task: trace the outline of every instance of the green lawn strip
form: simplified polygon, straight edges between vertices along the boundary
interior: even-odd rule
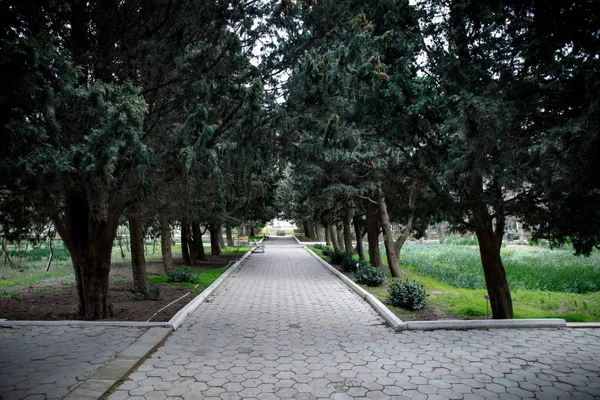
[[[203,291],[208,287],[222,275],[227,269],[226,267],[205,271],[199,271],[199,275],[197,281],[193,283],[185,282],[187,283],[177,282],[168,282],[168,278],[166,274],[155,276],[148,277],[149,283],[155,283],[170,284],[187,287],[191,290],[193,290],[199,293]],[[199,287],[195,288],[196,284]]]
[[[600,321],[600,292],[593,292],[584,294],[518,289],[512,291],[513,303],[515,318],[562,318],[569,322],[591,322]],[[476,289],[460,288],[441,281],[433,277],[424,275],[413,265],[407,265],[403,264],[402,268],[406,279],[415,281],[419,284],[424,286],[428,294],[426,307],[438,309],[439,313],[444,314],[450,318],[454,316],[465,319],[486,317],[486,302],[484,297],[487,293],[485,289]],[[387,300],[387,285],[374,288],[360,285],[366,290],[374,295],[385,304]],[[413,319],[418,313],[388,306],[399,318],[408,320]],[[328,262],[328,257],[323,256],[322,250],[310,246],[311,250]],[[491,308],[487,311],[491,316]]]

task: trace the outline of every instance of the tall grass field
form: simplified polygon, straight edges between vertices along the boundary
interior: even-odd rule
[[[553,250],[532,246],[509,246],[501,249],[501,255],[511,290],[535,290],[582,294],[600,291],[600,252],[594,251],[590,257],[573,256],[573,250]],[[410,242],[403,247],[401,257],[402,264],[411,266],[414,271],[459,288],[478,289],[486,289],[478,247],[473,245],[460,245]]]

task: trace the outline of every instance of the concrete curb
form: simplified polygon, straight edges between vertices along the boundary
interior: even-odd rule
[[[175,314],[168,323],[176,331],[182,324],[190,313],[194,312],[218,287],[230,275],[241,266],[242,262],[253,253],[254,248],[252,248],[240,258],[240,259],[207,288],[195,298]]]
[[[171,324],[167,322],[139,322],[117,321],[83,321],[77,320],[69,321],[71,320],[57,321],[32,321],[10,320],[0,320],[0,326],[4,327],[17,326],[62,326],[85,327],[94,326],[117,327],[137,327],[141,328],[146,327],[150,328],[155,327],[166,327],[171,328]]]
[[[567,327],[570,328],[600,328],[600,322],[593,322],[589,323],[566,323]]]
[[[113,386],[117,384],[150,353],[165,340],[166,337],[172,332],[172,328],[158,327],[151,327],[127,348],[112,360],[106,363],[72,391],[66,395],[63,399],[68,400],[97,400],[106,394]]]
[[[399,331],[406,330],[405,323],[394,314],[380,301],[375,297],[366,291],[354,282],[321,258],[316,254],[305,246],[303,247],[324,266],[333,274],[337,277],[355,292],[371,306],[394,330]]]
[[[406,330],[460,330],[483,329],[496,329],[551,328],[566,328],[567,325],[564,319],[521,319],[491,320],[457,320],[425,321],[406,321]]]
[[[375,297],[363,289],[350,279],[326,262],[312,251],[305,246],[304,247],[311,254],[323,265],[352,289],[362,298],[366,300],[381,317],[393,328],[397,331],[410,330],[462,330],[485,329],[513,329],[536,328],[600,328],[600,323],[577,323],[567,324],[564,319],[522,319],[500,320],[452,320],[430,321],[402,321]]]

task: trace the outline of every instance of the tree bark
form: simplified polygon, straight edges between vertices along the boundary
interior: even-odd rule
[[[343,221],[343,230],[344,244],[346,252],[351,255],[354,255],[354,249],[352,244],[352,240],[351,231],[350,221],[348,217],[345,217]]]
[[[344,250],[345,246],[344,243],[344,239],[342,227],[342,224],[336,224],[334,229],[336,234],[338,245],[341,250]]]
[[[500,253],[504,231],[504,218],[500,217],[496,223],[496,229],[494,230],[492,218],[485,207],[481,207],[475,214],[475,225],[484,275],[491,307],[493,319],[510,319],[514,318],[512,299]]]
[[[367,211],[367,228],[368,248],[370,263],[377,268],[383,269],[383,265],[379,249],[379,218],[378,213],[379,213],[377,204],[366,199],[365,204]]]
[[[185,221],[181,221],[181,242],[183,261],[184,265],[192,265],[190,246],[191,242],[190,241],[190,229],[188,223]]]
[[[254,227],[250,227],[249,235],[247,236],[252,237],[257,235],[255,235],[255,231]]]
[[[192,265],[197,261],[206,261],[208,260],[206,256],[202,239],[202,233],[199,222],[192,222],[192,234],[193,238],[191,255],[192,261]]]
[[[364,249],[362,241],[362,233],[361,228],[360,217],[355,215],[353,218],[353,223],[355,232],[356,240],[356,251],[359,257],[359,260],[365,260]]]
[[[323,235],[323,231],[322,227],[320,223],[315,223],[316,237],[317,241],[322,242],[326,241],[325,240]]]
[[[336,250],[340,250],[340,245],[338,241],[337,232],[337,228],[333,225],[328,225],[328,229],[330,234],[330,238],[334,249]]]
[[[213,256],[217,256],[221,255],[221,252],[219,236],[221,235],[221,224],[218,222],[211,222],[209,226],[210,237],[211,247],[211,253]]]
[[[226,247],[226,245],[225,241],[223,237],[223,227],[221,224],[219,230],[218,234],[219,244],[220,249],[222,249]]]
[[[148,283],[144,250],[144,240],[142,220],[139,212],[134,211],[129,220],[131,255],[132,259],[131,262],[133,274],[133,287],[136,292],[145,294],[148,293]]]
[[[330,225],[328,224],[326,225],[325,226],[325,238],[326,246],[330,246],[332,245],[331,236],[331,232]]]
[[[306,220],[302,222],[304,231],[304,236],[306,237],[310,237],[310,233],[308,225],[308,221]]]
[[[402,278],[402,273],[400,269],[399,259],[399,255],[396,251],[394,243],[394,236],[392,231],[388,212],[384,194],[380,188],[378,190],[378,197],[380,220],[384,236],[384,241],[389,269],[391,273],[392,277]]]
[[[84,191],[74,191],[67,195],[65,203],[65,215],[63,220],[57,214],[52,217],[53,224],[70,253],[73,264],[75,274],[78,298],[78,318],[86,320],[104,319],[112,316],[112,307],[109,297],[109,280],[113,242],[118,228],[119,214],[114,210],[108,210],[102,215],[93,215],[89,206],[87,195]]]
[[[171,238],[171,229],[169,220],[166,216],[161,216],[161,250],[165,274],[172,273],[174,270],[172,253]]]
[[[226,228],[227,246],[230,247],[234,247],[235,245],[235,244],[232,233],[232,229],[230,225],[228,224],[226,224]]]

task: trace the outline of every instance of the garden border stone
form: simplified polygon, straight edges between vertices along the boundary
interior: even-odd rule
[[[564,319],[536,319],[484,320],[449,320],[427,321],[402,321],[394,314],[378,299],[363,289],[353,281],[325,261],[305,245],[304,248],[323,265],[372,306],[375,311],[396,331],[411,330],[457,330],[490,329],[557,328],[577,327],[580,328],[600,328],[600,323],[567,324]]]

